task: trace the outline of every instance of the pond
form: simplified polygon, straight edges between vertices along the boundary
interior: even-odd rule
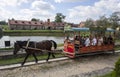
[[[64,37],[60,37],[48,36],[10,36],[10,40],[11,42],[15,42],[17,39],[17,41],[20,40],[18,41],[23,40],[21,41],[31,39],[29,40],[34,41],[38,42],[44,40],[53,40],[58,43],[58,44],[63,43]]]
[[[14,42],[19,41],[24,41],[30,39],[30,41],[34,41],[38,42],[44,40],[53,40],[58,44],[60,44],[64,42],[64,37],[60,37],[48,36],[3,36],[0,40],[4,39],[3,40],[3,43],[0,43],[3,45],[0,45],[0,48],[2,46],[3,48],[4,44],[3,46],[5,40],[6,41],[10,41],[11,46],[15,45],[14,44]]]

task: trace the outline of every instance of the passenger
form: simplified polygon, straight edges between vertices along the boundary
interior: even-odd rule
[[[76,36],[74,40],[75,40],[75,44],[79,44],[78,45],[80,44],[80,40],[79,36]]]
[[[70,42],[69,36],[67,36],[64,42],[65,43],[66,42]]]
[[[108,41],[106,36],[104,36],[103,39],[103,44],[106,45],[108,44]]]
[[[103,43],[103,39],[100,35],[98,38],[98,46],[101,46]]]
[[[97,45],[97,40],[95,36],[94,36],[92,40],[92,44],[93,46]]]
[[[76,36],[74,40],[75,51],[78,51],[80,44],[80,36]]]
[[[85,41],[85,46],[90,46],[90,39],[87,35],[87,37]]]
[[[85,46],[85,37],[83,35],[81,38],[81,45],[84,46]]]
[[[108,39],[108,44],[113,44],[113,39],[111,35],[110,34],[108,38],[107,41]]]

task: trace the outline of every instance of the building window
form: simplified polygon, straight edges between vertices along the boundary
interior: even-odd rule
[[[10,46],[10,41],[5,41],[5,46]]]
[[[31,22],[28,23],[31,24]]]
[[[14,22],[17,23],[17,21]]]

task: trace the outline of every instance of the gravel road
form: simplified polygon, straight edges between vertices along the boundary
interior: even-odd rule
[[[28,66],[17,68],[5,70],[0,70],[0,77],[93,77],[105,74],[113,70],[114,68],[114,64],[118,59],[120,57],[120,53],[114,54],[115,55],[108,53],[106,54],[92,55],[82,56],[75,59],[71,59],[63,61],[54,62],[42,64],[32,65],[33,66]]]

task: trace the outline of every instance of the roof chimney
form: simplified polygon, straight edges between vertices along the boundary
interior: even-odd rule
[[[47,19],[47,22],[50,23],[50,19]]]
[[[50,19],[47,19],[47,24],[50,25]]]

